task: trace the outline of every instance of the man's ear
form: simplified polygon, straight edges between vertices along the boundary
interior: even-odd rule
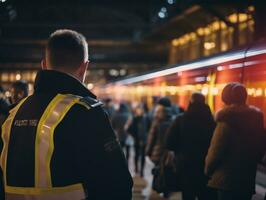
[[[44,58],[41,62],[41,66],[43,70],[47,70],[48,68],[47,69],[47,64],[45,59]]]
[[[87,62],[83,62],[80,66],[77,71],[77,76],[78,76],[80,81],[84,82],[85,80],[86,74],[87,68],[88,70],[89,61],[85,61]]]

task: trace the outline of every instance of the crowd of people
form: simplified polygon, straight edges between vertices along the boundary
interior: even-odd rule
[[[128,200],[132,199],[132,189],[133,183],[125,158],[129,159],[132,146],[134,150],[135,173],[145,177],[145,161],[147,156],[154,164],[152,188],[167,198],[174,192],[181,191],[184,200],[250,200],[255,192],[255,180],[258,163],[262,160],[266,145],[263,114],[258,108],[246,104],[247,92],[245,87],[239,83],[230,83],[224,87],[221,97],[225,105],[214,117],[205,100],[205,96],[198,92],[192,94],[186,111],[176,105],[167,97],[154,97],[154,105],[149,109],[145,102],[135,104],[121,103],[116,107],[111,100],[106,98],[104,108],[100,102],[83,84],[89,64],[88,57],[88,47],[85,37],[80,33],[70,30],[58,30],[49,37],[41,70],[37,75],[32,96],[28,96],[28,84],[23,81],[16,81],[9,89],[11,95],[7,97],[4,89],[0,87],[0,122],[2,126],[0,144],[1,155],[0,186],[0,199],[69,199],[73,200],[88,199],[101,200],[105,199]]]
[[[129,160],[131,149],[134,150],[134,172],[144,178],[146,156],[153,162],[155,167],[152,171],[154,176],[153,189],[163,194],[166,199],[173,192],[180,191],[184,200],[217,200],[234,200],[238,199],[245,200],[250,200],[255,191],[255,179],[257,166],[264,154],[265,148],[264,121],[262,112],[257,108],[246,104],[247,94],[245,87],[238,83],[230,83],[223,90],[222,97],[225,107],[217,113],[214,118],[209,107],[205,102],[205,96],[198,92],[192,94],[186,111],[172,104],[169,98],[165,97],[160,98],[154,97],[154,104],[150,111],[145,103],[140,103],[132,105],[128,103],[121,103],[117,105],[110,99],[105,100],[104,108],[110,119],[113,128],[125,153],[125,157]],[[24,81],[15,81],[9,90],[11,95],[6,98],[5,91],[1,87],[0,100],[0,119],[2,123],[10,111],[24,98],[28,96],[28,84]]]
[[[144,177],[145,155],[153,162],[155,167],[152,171],[154,176],[153,184],[153,188],[164,195],[165,198],[169,197],[172,192],[182,192],[182,196],[184,200],[195,200],[196,198],[200,200],[235,200],[239,199],[244,200],[250,200],[255,192],[255,179],[257,167],[264,154],[265,148],[265,138],[263,113],[257,108],[246,104],[247,94],[245,87],[239,83],[229,83],[223,90],[221,97],[225,105],[214,117],[209,107],[205,102],[205,96],[198,92],[194,92],[191,96],[189,104],[186,110],[172,104],[169,98],[165,97],[159,98],[154,98],[155,105],[149,110],[144,102],[133,106],[125,103],[120,103],[117,110],[115,109],[111,99],[107,99],[106,110],[109,114],[113,127],[119,139],[122,146],[125,150],[127,159],[129,159],[130,153],[130,147],[134,147],[135,157],[135,172],[141,176]]]

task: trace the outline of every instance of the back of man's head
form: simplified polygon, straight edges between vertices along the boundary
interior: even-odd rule
[[[56,70],[61,69],[63,69],[67,71],[72,71],[77,69],[80,65],[88,60],[88,46],[85,37],[81,34],[77,32],[72,30],[62,29],[63,30],[58,30],[51,34],[46,47],[46,64],[48,68]]]

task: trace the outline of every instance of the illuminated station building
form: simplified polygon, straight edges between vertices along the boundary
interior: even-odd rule
[[[210,3],[194,1],[180,1],[174,0],[156,1],[137,1],[133,3],[117,0],[112,3],[93,1],[86,3],[81,1],[74,4],[70,1],[44,2],[17,0],[0,0],[1,11],[0,42],[0,83],[8,92],[9,85],[16,80],[27,80],[30,84],[30,90],[33,90],[33,83],[43,57],[43,49],[46,43],[47,36],[57,28],[72,28],[84,33],[88,40],[91,64],[87,79],[87,87],[95,91],[99,98],[111,97],[118,101],[144,101],[151,105],[153,96],[168,96],[175,102],[183,107],[187,106],[188,98],[193,91],[199,91],[206,95],[210,106],[214,112],[222,106],[219,96],[222,89],[227,82],[234,81],[242,82],[248,87],[249,101],[262,108],[265,104],[266,89],[264,73],[263,45],[257,47],[257,41],[263,40],[265,33],[263,13],[265,13],[265,7],[261,1],[237,1],[233,3],[226,1],[214,1]],[[246,66],[256,64],[257,69]],[[128,75],[133,77],[127,79]],[[256,57],[252,57],[253,53]],[[262,70],[259,74],[258,70]]]

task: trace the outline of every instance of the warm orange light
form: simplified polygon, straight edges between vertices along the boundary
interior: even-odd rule
[[[192,32],[191,34],[190,32],[190,38],[193,40],[195,40],[197,37],[196,33]]]
[[[209,93],[208,88],[209,87],[203,87],[201,91],[202,94],[206,96],[207,94],[208,96],[208,91]]]
[[[211,29],[209,27],[205,27],[207,28],[204,28],[204,31],[206,35],[209,35],[211,33]]]
[[[227,25],[223,22],[221,22],[221,28],[223,29],[227,28]]]
[[[219,30],[220,28],[220,22],[218,21],[216,21],[212,23],[212,28],[215,30]]]
[[[237,23],[238,19],[238,17],[236,13],[232,14],[228,17],[228,18],[231,23]]]
[[[174,46],[178,46],[179,44],[179,40],[178,39],[174,39],[173,41],[172,39],[172,45]]]
[[[217,95],[219,94],[219,89],[215,87],[216,88],[212,88],[212,95],[216,96]]]
[[[254,89],[256,88],[247,88],[247,92],[249,96],[250,96],[254,95],[256,90]]]
[[[208,50],[215,48],[215,46],[216,46],[214,42],[206,42],[204,43],[204,47],[207,51]]]
[[[255,11],[255,7],[253,6],[249,6],[248,9],[250,12],[254,12]]]
[[[239,22],[243,22],[248,20],[248,15],[245,13],[240,13],[239,16]]]
[[[204,28],[198,28],[197,31],[198,35],[202,36],[203,34],[204,36]]]
[[[258,97],[262,96],[263,92],[264,91],[260,88],[258,88],[255,93],[255,96]]]

